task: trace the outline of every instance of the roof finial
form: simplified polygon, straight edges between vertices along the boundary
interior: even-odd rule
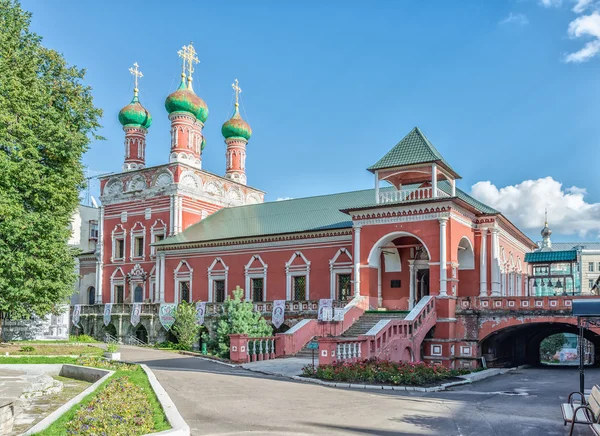
[[[197,54],[193,46],[193,42],[190,42],[185,53],[186,55],[187,66],[188,74],[187,81],[188,79],[188,88],[192,90],[192,85],[194,68],[193,64],[199,63],[199,58],[195,55]]]
[[[182,59],[182,74],[181,72],[182,82],[186,81],[185,80],[186,76],[185,69],[186,71],[186,63],[188,56],[188,46],[184,46],[177,52],[178,56]]]
[[[545,208],[545,225],[547,228],[548,224],[547,213],[547,208]]]
[[[234,82],[233,84],[232,82],[232,88],[234,89],[235,93],[235,105],[237,109],[239,106],[239,94],[243,93],[242,92],[242,90],[239,86],[239,83],[237,77]]]
[[[138,79],[144,76],[143,75],[139,68],[138,64],[139,63],[135,62],[132,67],[129,68],[129,72],[134,76],[134,84],[135,82],[134,91],[134,98],[138,98]]]

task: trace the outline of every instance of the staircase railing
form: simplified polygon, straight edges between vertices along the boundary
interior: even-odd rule
[[[319,348],[320,364],[331,363],[338,361],[353,361],[375,357],[398,361],[407,359],[405,352],[408,347],[410,353],[409,360],[420,360],[420,346],[427,333],[436,323],[435,300],[432,296],[422,298],[419,302],[404,319],[389,319],[380,321],[364,335],[360,335],[356,338],[319,338]]]
[[[125,343],[129,345],[140,346],[144,346],[148,345],[146,343],[135,336],[131,335],[128,335],[125,340]]]
[[[118,338],[115,337],[108,333],[105,333],[104,340],[105,343],[113,343],[118,344],[119,342]]]

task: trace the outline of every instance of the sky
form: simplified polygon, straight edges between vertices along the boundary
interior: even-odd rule
[[[154,118],[147,137],[147,166],[168,162],[170,124],[164,106],[165,97],[176,89],[182,68],[176,51],[193,40],[200,61],[194,74],[194,89],[210,108],[204,131],[207,143],[203,156],[203,169],[221,175],[225,172],[225,145],[219,129],[232,113],[234,96],[231,84],[236,77],[240,82],[242,115],[251,125],[254,133],[247,147],[247,184],[267,192],[267,201],[373,188],[373,175],[366,170],[417,125],[461,176],[456,186],[501,211],[533,240],[538,240],[547,207],[554,241],[597,240],[600,234],[600,185],[597,180],[600,139],[600,0],[500,0],[296,1],[191,1],[180,3],[157,1],[22,0],[23,8],[33,13],[32,29],[44,38],[44,45],[62,52],[69,63],[87,69],[85,82],[92,87],[96,105],[104,110],[101,134],[106,140],[93,142],[84,159],[89,176],[122,170],[124,133],[117,119],[118,111],[132,99],[133,81],[128,69],[136,61],[144,75],[140,82],[140,100]],[[97,196],[97,182],[90,189]]]

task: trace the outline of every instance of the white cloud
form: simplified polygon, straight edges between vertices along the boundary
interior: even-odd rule
[[[595,0],[576,0],[576,3],[572,10],[576,13],[580,14],[586,10],[593,2]]]
[[[525,25],[529,24],[529,21],[526,15],[519,13],[514,14],[511,12],[506,18],[502,20],[499,24],[508,24]]]
[[[539,0],[539,4],[545,7],[558,7],[562,4],[562,0]]]
[[[577,187],[564,188],[562,184],[551,177],[547,177],[536,180],[526,180],[516,185],[499,188],[488,181],[479,182],[472,186],[470,195],[501,212],[518,227],[524,231],[530,231],[541,230],[544,222],[544,209],[548,209],[549,224],[553,232],[567,235],[576,234],[582,237],[590,233],[595,237],[600,237],[600,203],[587,203],[583,197],[588,193],[585,189]]]
[[[584,62],[590,59],[600,52],[600,13],[595,11],[588,15],[584,15],[577,18],[569,24],[568,33],[571,38],[577,38],[586,36],[590,36],[594,38],[593,40],[588,42],[583,48],[576,52],[569,54],[565,57],[565,62]]]
[[[275,200],[278,201],[283,201],[293,199],[293,197],[279,197]]]

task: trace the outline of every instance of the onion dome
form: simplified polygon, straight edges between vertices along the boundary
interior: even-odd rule
[[[541,231],[541,236],[544,238],[549,238],[552,233],[551,229],[548,227],[548,223],[546,221],[545,226]]]
[[[152,123],[152,118],[150,113],[139,103],[137,87],[134,91],[134,96],[130,104],[121,109],[118,115],[119,122],[124,126],[141,127],[148,129]]]
[[[240,104],[236,103],[234,113],[232,117],[224,123],[221,130],[222,134],[226,139],[235,138],[242,138],[248,141],[252,134],[252,130],[249,124],[243,119],[239,113],[239,105]]]
[[[182,74],[182,81],[178,89],[167,97],[165,103],[165,108],[169,114],[176,112],[186,112],[194,115],[197,119],[203,123],[208,119],[208,108],[205,102],[195,94],[191,86],[186,86],[185,78]]]

